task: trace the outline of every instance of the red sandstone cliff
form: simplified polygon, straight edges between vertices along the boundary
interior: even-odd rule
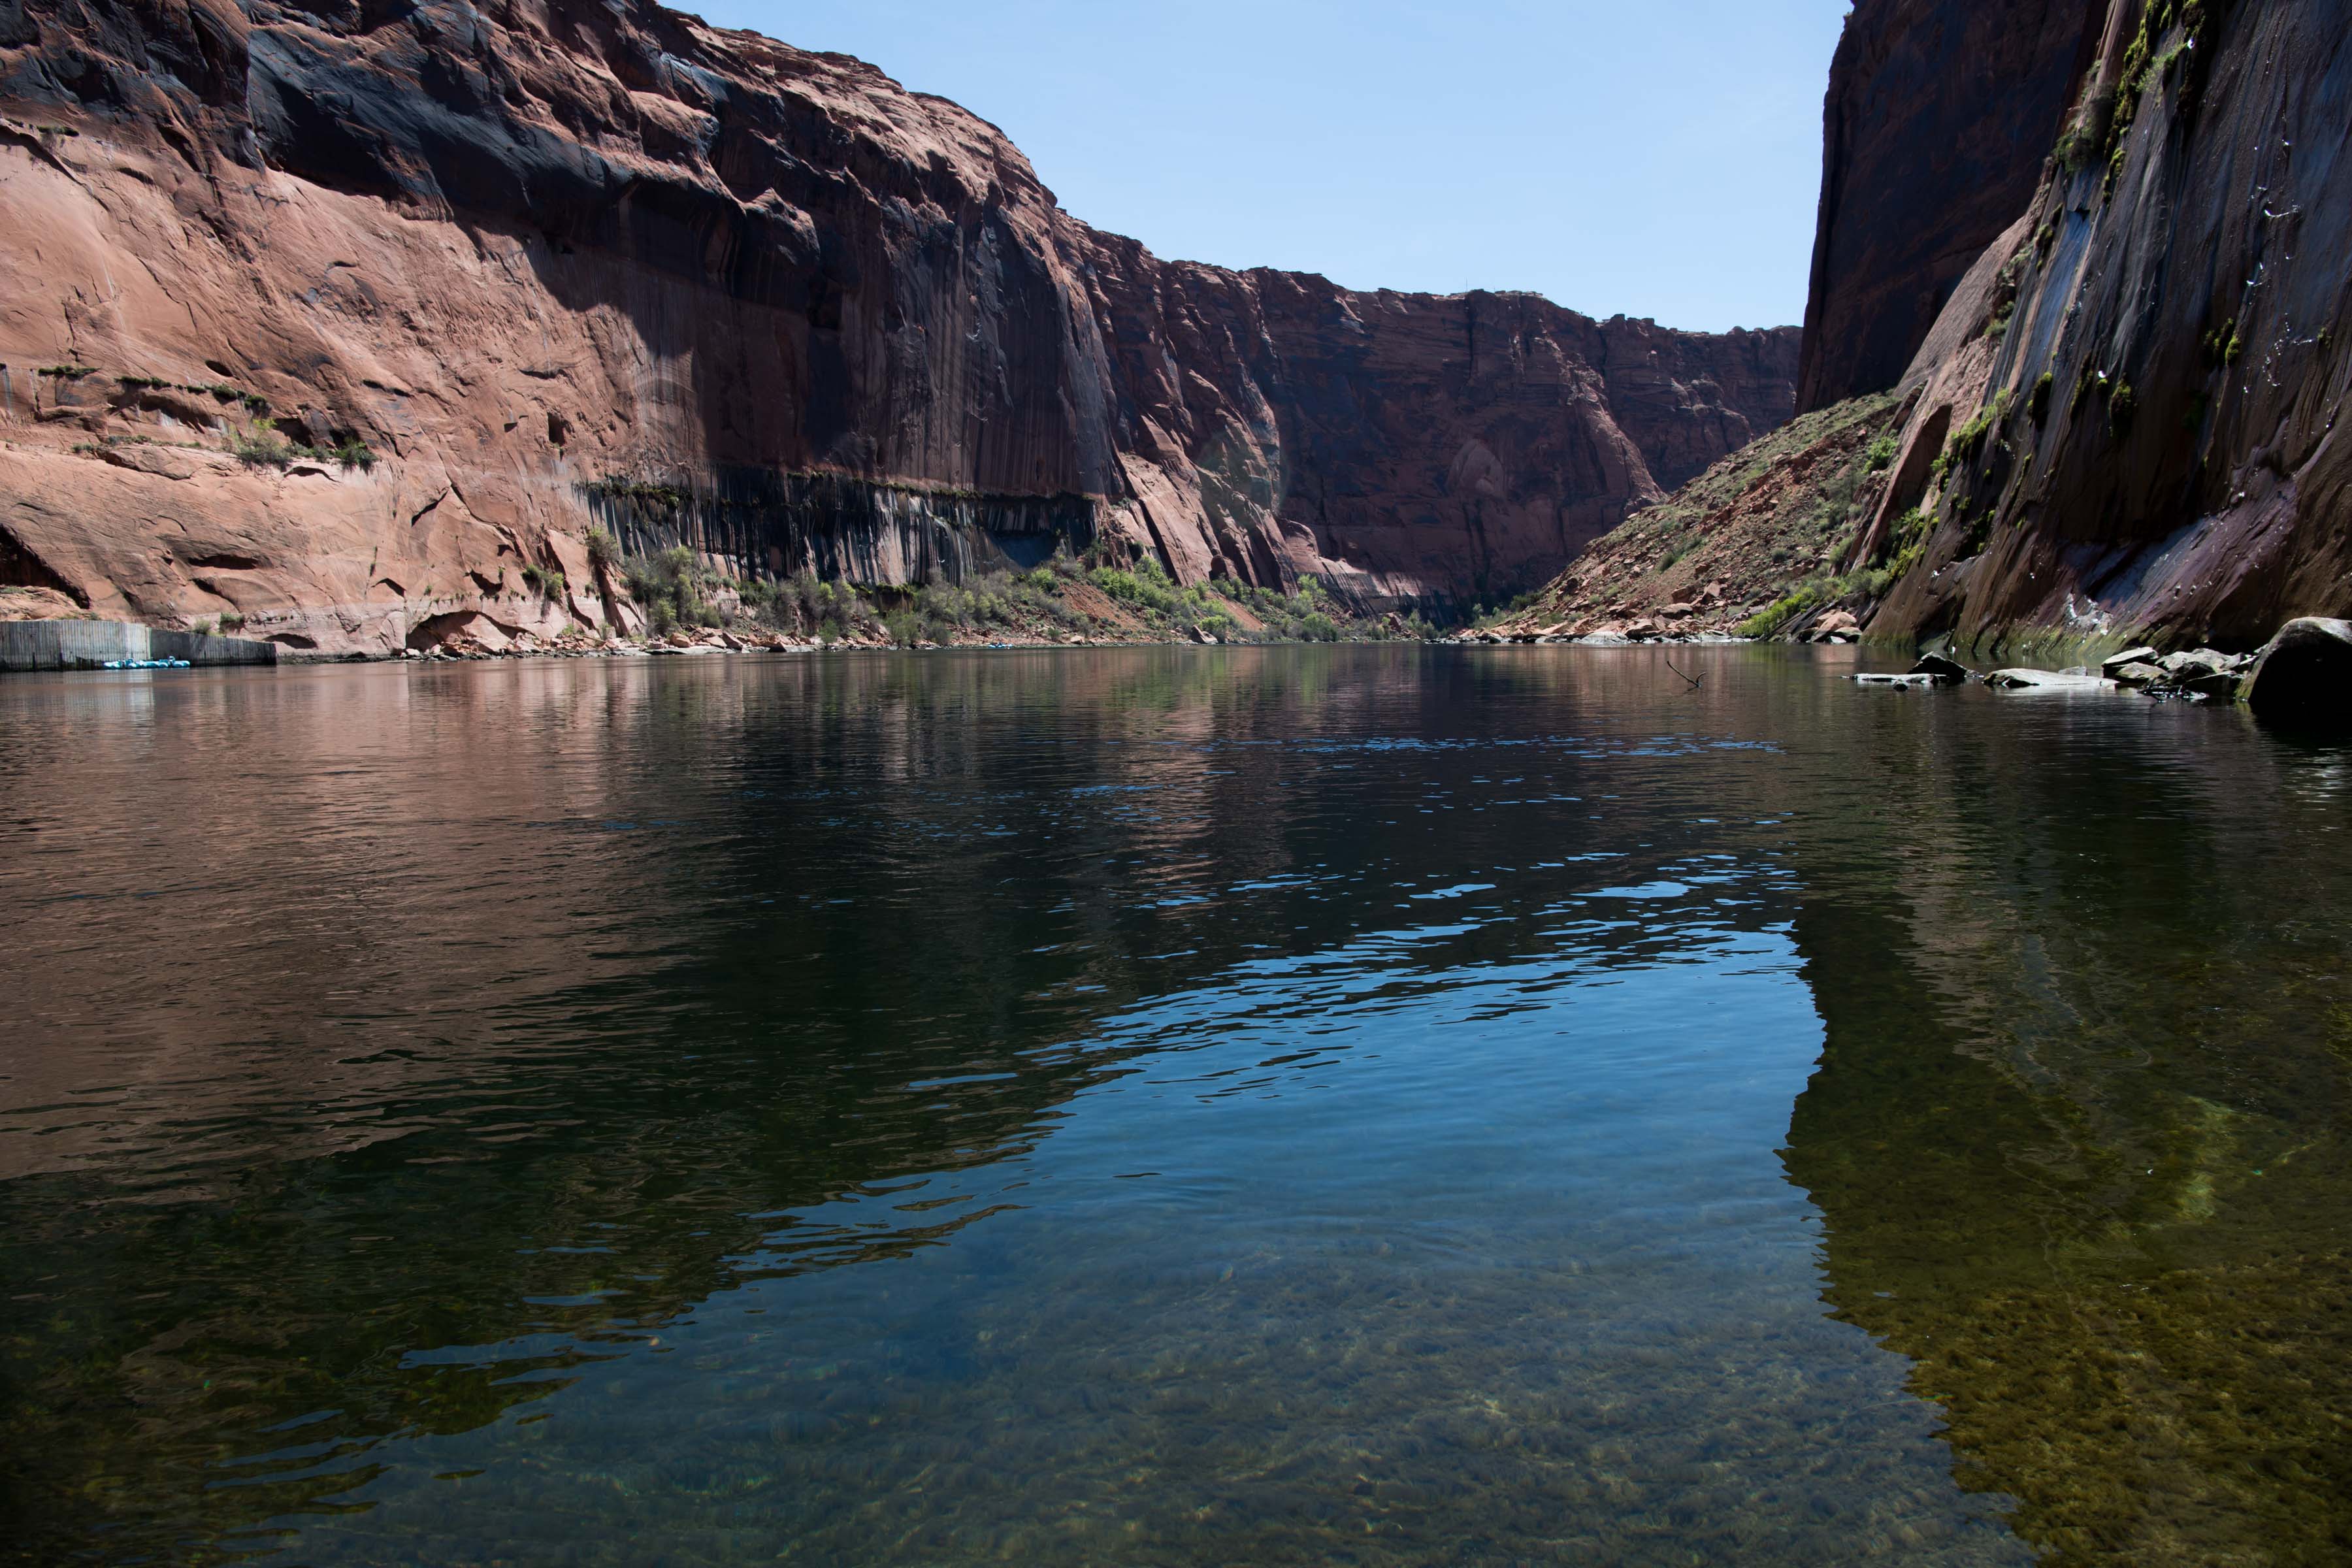
[[[1808,412],[1895,385],[1970,266],[2028,204],[2099,35],[2097,9],[2081,0],[1862,0],[1846,20],[1825,94],[1823,174],[1798,392],[1800,410]]]
[[[1911,376],[1921,387],[1885,504],[1854,554],[1867,562],[1907,544],[1905,571],[1869,626],[1874,636],[1908,639],[1943,633],[1985,649],[2115,646],[2126,639],[2252,648],[2291,616],[2352,611],[2352,447],[2335,427],[2352,384],[2352,39],[2340,0],[2115,0],[2090,7],[2103,38],[2061,153],[2047,164],[2039,190],[1948,304]]]
[[[2352,448],[2335,427],[2351,387],[2352,38],[2341,0],[2022,0],[1960,10],[1931,0],[1865,0],[1851,18],[1828,94],[1829,142],[1803,371],[1806,403],[1867,391],[1833,411],[1843,423],[1901,410],[1893,450],[1866,452],[1870,479],[1852,484],[1853,453],[1782,475],[1779,436],[1737,455],[1717,478],[1632,521],[1549,587],[1506,632],[1605,630],[1712,582],[1727,584],[1718,621],[1756,609],[1748,630],[1806,633],[1830,616],[1860,617],[1874,638],[1908,644],[1948,635],[1965,651],[2067,662],[2131,643],[2252,649],[2291,617],[2352,615]],[[2037,131],[2054,89],[2067,108],[2052,131]],[[1832,414],[1809,411],[1790,436]]]
[[[227,0],[5,2],[0,20],[0,580],[60,588],[101,613],[173,624],[227,612],[293,647],[382,652],[483,614],[515,626],[618,614],[583,546],[599,520],[642,545],[681,539],[750,566],[905,583],[1097,533],[1161,555],[1177,575],[1281,584],[1312,572],[1358,597],[1465,599],[1528,586],[1625,515],[1791,413],[1796,333],[1705,335],[1583,317],[1531,296],[1356,294],[1313,277],[1169,263],[1064,215],[1017,151],[983,121],[844,57],[813,55],[644,4],[328,5],[314,12]],[[264,405],[284,434],[318,451],[364,443],[381,462],[250,461]]]

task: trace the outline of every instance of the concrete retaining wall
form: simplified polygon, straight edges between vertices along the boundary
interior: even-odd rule
[[[151,628],[138,624],[85,620],[0,622],[0,670],[16,671],[97,668],[110,661],[170,658],[185,659],[193,665],[275,665],[280,649],[275,643]]]

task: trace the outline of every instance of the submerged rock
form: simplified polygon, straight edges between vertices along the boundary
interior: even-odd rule
[[[2305,617],[2289,621],[2259,656],[2244,685],[2244,699],[2258,716],[2276,721],[2343,727],[2352,723],[2352,622],[2335,618]]]
[[[1985,679],[1988,685],[2001,689],[2032,689],[2059,691],[2098,691],[2113,689],[2116,683],[2105,678],[2084,671],[2053,671],[2020,668],[1994,671]]]
[[[2214,672],[2176,679],[2168,684],[2170,689],[2183,695],[2210,700],[2232,700],[2238,694],[2241,683],[2239,677],[2232,673]]]

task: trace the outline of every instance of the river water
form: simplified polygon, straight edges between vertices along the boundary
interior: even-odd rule
[[[2352,1555],[2352,750],[2266,734],[2240,713],[2126,698],[1858,689],[1850,650],[1675,649],[1695,691],[1653,650],[1379,647],[551,662],[18,678],[0,686],[0,1551],[28,1561],[319,1563],[2324,1563]]]

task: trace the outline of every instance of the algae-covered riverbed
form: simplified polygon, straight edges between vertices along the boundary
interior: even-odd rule
[[[12,921],[0,1075],[0,1535],[24,1562],[541,1563],[2327,1563],[2352,1553],[2352,1181],[2351,751],[2268,735],[2238,712],[2119,699],[1872,691],[1840,678],[1851,650],[1678,648],[1695,692],[1650,648],[1385,647],[989,653],[36,677],[0,686],[0,884]]]

